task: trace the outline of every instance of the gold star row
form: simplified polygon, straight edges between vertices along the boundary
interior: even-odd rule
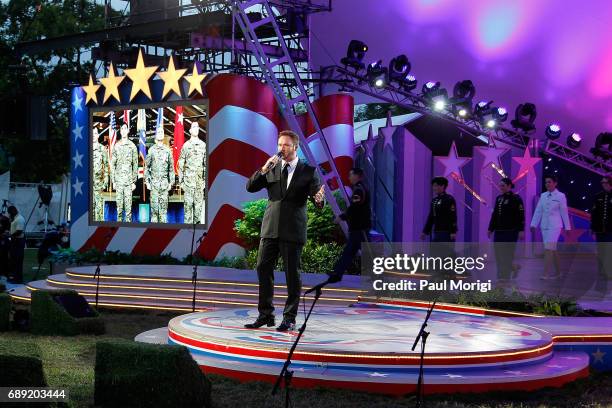
[[[150,91],[149,81],[156,72],[157,74],[164,83],[162,98],[165,98],[171,91],[181,97],[181,90],[180,81],[183,77],[189,84],[187,95],[189,98],[195,91],[203,96],[202,83],[207,74],[198,72],[197,65],[194,63],[191,75],[185,75],[188,69],[175,69],[174,58],[170,55],[167,70],[158,72],[158,66],[145,66],[142,51],[143,50],[139,50],[138,60],[135,68],[124,69],[125,76],[116,76],[115,69],[111,61],[108,76],[99,80],[101,85],[95,84],[92,75],[90,74],[88,85],[81,86],[86,94],[86,104],[93,100],[95,104],[98,104],[97,90],[104,85],[104,95],[102,103],[105,104],[111,96],[118,102],[120,102],[119,86],[127,76],[132,82],[132,86],[129,100],[130,102],[141,92],[152,100],[151,89]]]

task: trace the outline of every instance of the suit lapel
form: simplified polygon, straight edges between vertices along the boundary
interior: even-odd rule
[[[300,175],[304,165],[303,164],[302,160],[298,160],[296,167],[291,178],[291,183],[289,184],[285,194],[285,197],[291,191],[297,182],[298,178]]]

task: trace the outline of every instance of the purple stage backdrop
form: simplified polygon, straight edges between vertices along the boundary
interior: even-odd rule
[[[382,59],[386,65],[396,55],[405,53],[412,64],[412,71],[419,81],[419,88],[424,81],[439,80],[452,94],[452,88],[458,80],[471,79],[476,86],[476,100],[492,100],[507,108],[512,116],[516,105],[529,100],[538,106],[537,135],[542,137],[545,126],[554,121],[561,125],[565,135],[577,130],[584,138],[581,150],[588,152],[599,132],[612,130],[612,24],[612,2],[601,0],[578,1],[574,0],[507,0],[503,1],[487,0],[393,0],[377,1],[333,0],[333,12],[316,14],[313,18],[312,60],[315,66],[339,64],[351,39],[360,39],[370,46],[364,62]],[[368,101],[355,95],[359,104]]]

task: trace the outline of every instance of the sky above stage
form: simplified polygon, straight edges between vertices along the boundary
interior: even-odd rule
[[[469,78],[476,86],[475,100],[494,100],[496,106],[504,106],[509,110],[511,119],[518,103],[533,102],[538,106],[537,135],[543,137],[545,127],[552,122],[562,125],[562,141],[574,130],[584,136],[581,150],[586,151],[591,148],[598,133],[612,130],[612,1],[599,0],[332,0],[333,12],[317,14],[313,19],[312,60],[315,66],[339,64],[351,39],[363,40],[369,47],[364,63],[382,59],[385,66],[395,55],[406,54],[412,65],[412,71],[419,81],[418,89],[429,80],[440,81],[451,95],[455,82]]]

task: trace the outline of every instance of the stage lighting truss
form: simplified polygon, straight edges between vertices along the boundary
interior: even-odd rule
[[[524,149],[527,145],[529,138],[525,133],[515,129],[507,128],[498,125],[493,129],[482,127],[473,114],[458,118],[453,109],[446,108],[440,111],[434,110],[430,100],[423,95],[412,91],[416,88],[416,78],[409,75],[410,83],[410,89],[406,89],[405,83],[401,85],[396,82],[387,82],[385,86],[381,88],[372,85],[365,76],[341,66],[329,66],[322,69],[320,81],[326,83],[335,83],[341,86],[342,91],[361,93],[385,102],[391,103],[408,110],[426,115],[431,115],[437,118],[453,124],[466,135],[476,138],[480,142],[484,141],[493,147],[498,140],[508,145]],[[447,99],[446,104],[450,103]],[[466,106],[466,115],[468,110]]]
[[[576,165],[603,176],[608,175],[612,172],[612,165],[608,162],[584,154],[566,145],[553,140],[548,140],[543,153],[547,155],[551,155]]]

